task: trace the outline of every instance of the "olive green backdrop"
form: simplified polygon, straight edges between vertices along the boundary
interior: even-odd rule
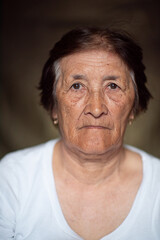
[[[156,156],[160,157],[160,16],[160,10],[159,1],[151,0],[82,0],[78,1],[74,0],[60,0],[56,1],[52,0],[20,0],[4,0],[2,4],[2,46],[1,50],[2,54],[2,64],[0,96],[1,109],[0,126],[1,142],[0,155],[2,156],[7,152],[26,147],[38,144],[47,140],[57,137],[58,133],[52,125],[49,117],[39,104],[38,92],[36,87],[40,78],[43,65],[48,56],[48,52],[56,41],[60,38],[62,34],[74,27],[86,25],[91,25],[103,26],[108,25],[120,27],[131,32],[133,34],[144,49],[144,61],[147,68],[146,72],[148,77],[148,86],[154,97],[149,106],[147,113],[143,114],[129,127],[125,139],[126,143],[132,144],[145,150]]]

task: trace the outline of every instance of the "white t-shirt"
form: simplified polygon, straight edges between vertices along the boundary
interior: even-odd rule
[[[16,239],[17,240],[73,240],[83,240],[70,227],[66,221],[62,212],[60,204],[57,196],[52,169],[52,158],[53,150],[56,140],[52,140],[44,144],[12,153],[5,156],[0,163],[0,240]],[[143,164],[143,179],[132,207],[127,217],[118,228],[111,233],[101,239],[106,240],[160,240],[160,161],[144,152],[132,147],[127,147],[137,152],[142,156]]]

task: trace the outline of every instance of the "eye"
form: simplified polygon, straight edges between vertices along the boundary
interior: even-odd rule
[[[118,85],[114,83],[111,83],[107,86],[111,89],[113,89],[113,90],[118,88]]]
[[[70,87],[76,90],[78,90],[82,88],[82,85],[79,83],[75,83]]]

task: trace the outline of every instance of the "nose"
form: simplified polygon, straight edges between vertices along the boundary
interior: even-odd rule
[[[106,115],[108,113],[108,109],[105,103],[103,98],[102,93],[97,92],[95,93],[91,93],[90,95],[84,111],[84,112],[85,115],[89,114],[93,116],[94,118],[98,118],[102,116],[102,115]]]

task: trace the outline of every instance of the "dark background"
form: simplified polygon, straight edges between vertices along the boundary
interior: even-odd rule
[[[38,144],[45,141],[57,137],[58,133],[52,125],[49,117],[39,104],[39,96],[36,87],[40,78],[43,65],[47,58],[49,51],[57,40],[67,31],[77,26],[90,25],[103,26],[110,25],[116,27],[121,27],[134,35],[144,50],[144,62],[147,68],[146,73],[148,77],[148,86],[151,91],[154,98],[150,103],[148,111],[137,118],[131,127],[128,127],[128,131],[125,138],[125,142],[143,149],[160,158],[160,23],[160,8],[159,1],[151,0],[82,0],[78,1],[74,0],[60,0],[56,1],[52,0],[20,0],[6,0],[1,2],[1,33],[2,31],[1,48],[1,78],[0,99],[1,105],[0,130],[1,138],[0,157],[10,151]]]

